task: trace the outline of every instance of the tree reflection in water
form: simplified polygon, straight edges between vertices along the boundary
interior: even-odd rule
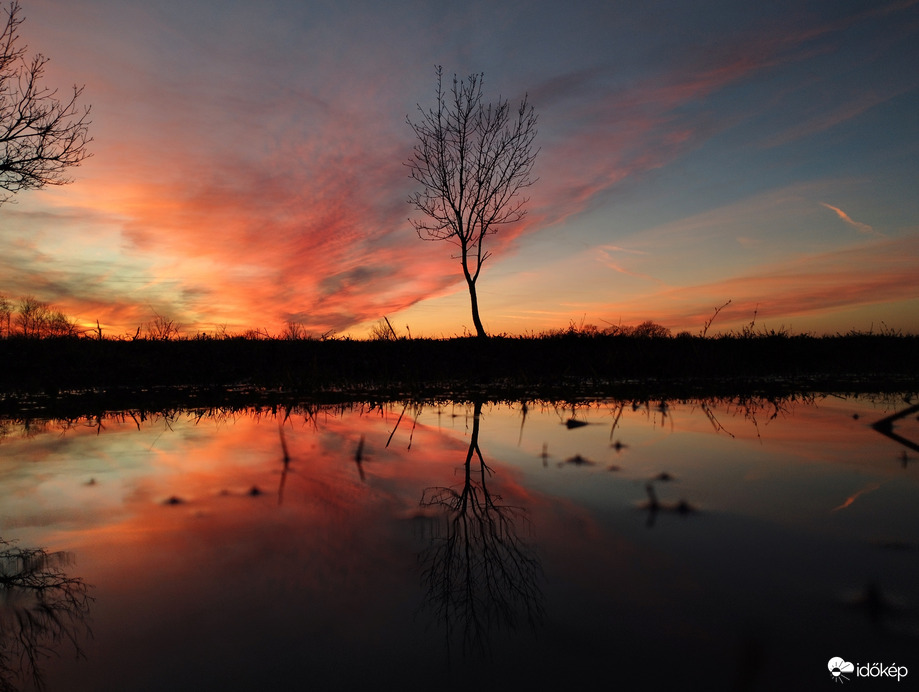
[[[523,623],[535,629],[544,619],[544,598],[541,587],[542,568],[535,551],[518,535],[517,522],[526,520],[525,509],[500,503],[502,498],[489,492],[486,482],[492,472],[483,459],[478,440],[482,403],[475,401],[472,430],[464,467],[464,481],[461,487],[435,487],[426,489],[421,500],[422,506],[442,509],[442,513],[435,525],[431,544],[421,555],[426,604],[444,625],[448,649],[455,638],[461,645],[462,653],[489,653],[491,635],[503,628],[516,629]]]
[[[70,563],[69,554],[60,552],[50,553],[42,548],[22,548],[9,541],[0,539],[0,692],[16,691],[16,681],[31,681],[36,688],[43,689],[43,680],[40,667],[42,659],[54,654],[59,647],[67,642],[72,645],[78,657],[83,656],[80,644],[81,636],[90,632],[86,622],[93,597],[88,594],[89,587],[81,578],[69,576],[63,569]]]

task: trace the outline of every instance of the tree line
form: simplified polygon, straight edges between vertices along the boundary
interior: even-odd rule
[[[232,334],[225,325],[217,325],[212,333],[198,332],[190,334],[185,332],[182,325],[173,318],[154,312],[152,319],[139,325],[134,333],[114,334],[104,334],[98,319],[95,326],[84,326],[49,303],[30,296],[22,297],[17,302],[0,293],[0,338],[81,338],[127,340],[146,340],[165,341],[191,339],[228,339],[233,338],[251,340],[327,340],[334,336],[332,331],[314,335],[302,322],[288,321],[279,333],[273,335],[263,328],[251,328]]]
[[[76,323],[64,313],[47,303],[30,296],[21,298],[16,306],[7,296],[0,295],[0,337],[20,336],[30,338],[77,336],[83,331]]]
[[[0,338],[82,338],[128,340],[153,340],[160,341],[192,339],[301,340],[327,340],[335,338],[334,331],[314,335],[302,322],[288,321],[276,335],[263,328],[250,328],[237,333],[230,333],[225,325],[217,325],[212,334],[198,332],[191,335],[184,332],[182,325],[172,318],[154,312],[152,319],[138,326],[135,332],[120,335],[104,334],[98,320],[94,327],[83,326],[51,304],[30,296],[21,297],[17,303],[0,293]],[[671,336],[670,329],[651,321],[645,321],[637,325],[610,324],[601,329],[595,325],[571,322],[567,328],[548,330],[536,336],[543,337],[578,336],[582,337],[619,336],[666,338]],[[398,334],[385,317],[369,330],[368,338],[372,341],[397,341],[411,339],[411,331],[404,335]]]

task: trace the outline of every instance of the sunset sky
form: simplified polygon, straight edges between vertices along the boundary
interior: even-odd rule
[[[178,321],[188,334],[261,328],[278,334],[287,321],[302,322],[310,331],[364,337],[382,316],[414,336],[446,337],[473,332],[468,296],[450,245],[421,241],[409,222],[412,186],[405,164],[414,142],[405,118],[433,103],[436,64],[448,75],[484,72],[487,99],[528,97],[539,115],[538,156],[526,220],[490,238],[493,253],[478,282],[482,319],[489,333],[528,333],[586,323],[604,326],[654,320],[675,331],[699,332],[716,307],[730,301],[712,329],[760,328],[819,334],[886,328],[919,331],[919,0],[661,1],[484,2],[303,0],[22,0],[24,42],[50,58],[46,82],[52,86],[85,85],[83,102],[92,105],[92,158],[72,171],[73,185],[23,193],[0,207],[0,292],[13,299],[30,294],[111,335],[130,333],[159,314]]]

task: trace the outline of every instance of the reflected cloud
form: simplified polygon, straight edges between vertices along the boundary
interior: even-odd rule
[[[846,499],[843,503],[833,508],[830,512],[836,512],[848,508],[861,496],[876,490],[881,487],[879,483],[871,483],[860,489],[848,497]]]
[[[515,679],[523,668],[535,678],[583,663],[591,674],[613,649],[619,661],[664,650],[685,666],[694,664],[684,645],[692,632],[705,636],[698,646],[731,649],[740,613],[758,615],[768,632],[781,632],[802,607],[819,608],[812,595],[856,555],[870,569],[887,564],[871,545],[901,546],[896,559],[915,560],[915,482],[892,462],[891,444],[864,423],[901,409],[903,396],[742,396],[702,399],[487,400],[301,403],[262,390],[237,406],[125,411],[50,421],[0,421],[2,532],[14,528],[27,544],[55,544],[76,552],[101,597],[94,610],[92,656],[78,665],[53,659],[47,667],[48,689],[102,689],[106,681],[142,679],[160,687],[176,669],[189,671],[183,685],[201,687],[218,675],[232,676],[237,688],[257,688],[267,660],[284,680],[301,679],[305,659],[317,681],[384,680],[495,672]],[[765,543],[780,557],[755,575],[744,568]],[[865,489],[874,482],[879,488],[837,512],[841,488]],[[825,634],[835,625],[815,616],[801,639]],[[914,563],[891,577],[893,590],[912,583]],[[817,549],[829,537],[846,548],[828,557]],[[449,659],[468,654],[464,663],[445,670],[443,632]],[[648,532],[634,506],[647,495]],[[555,461],[597,461],[574,468]],[[681,521],[698,506],[705,514]]]

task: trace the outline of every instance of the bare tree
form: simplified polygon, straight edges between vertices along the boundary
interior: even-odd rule
[[[80,331],[77,324],[63,312],[56,309],[48,303],[39,300],[32,296],[20,298],[18,313],[16,317],[17,333],[21,336],[29,338],[59,337],[76,336]],[[7,334],[11,336],[9,311],[5,313],[4,298],[0,295],[0,322],[6,321]],[[0,334],[4,325],[0,324]]]
[[[4,295],[0,293],[0,337],[9,337],[11,334],[11,319],[13,307],[12,302]]]
[[[24,337],[31,338],[39,338],[45,334],[52,314],[52,307],[47,303],[39,300],[32,296],[20,298],[18,314],[16,318],[19,334]]]
[[[406,118],[417,138],[413,154],[407,163],[411,178],[420,183],[421,189],[410,196],[408,201],[424,218],[409,220],[423,240],[445,240],[459,247],[462,269],[470,294],[473,321],[478,337],[486,336],[479,314],[476,285],[482,265],[491,254],[484,248],[485,235],[497,232],[499,226],[520,221],[526,213],[524,207],[528,199],[520,195],[520,191],[535,182],[531,174],[538,150],[534,149],[537,115],[525,96],[517,109],[512,111],[506,99],[499,98],[495,104],[483,102],[483,74],[472,74],[465,81],[454,76],[452,88],[448,93],[443,90],[442,67],[436,67],[437,86],[435,107],[427,110],[418,105],[420,116],[418,123]]]
[[[90,106],[78,107],[77,102],[84,88],[75,86],[69,97],[59,98],[57,90],[44,86],[42,80],[48,59],[39,53],[27,59],[25,45],[21,45],[18,30],[24,19],[20,14],[20,6],[17,0],[13,0],[5,10],[6,21],[0,33],[0,188],[10,194],[0,197],[0,205],[21,190],[38,189],[48,185],[61,185],[71,182],[63,173],[69,168],[78,165],[91,154],[87,150]]]
[[[55,337],[72,337],[78,335],[80,331],[76,322],[69,317],[63,312],[59,310],[53,310],[49,316],[46,327],[45,335]]]
[[[166,341],[179,338],[181,327],[175,320],[159,314],[154,311],[154,319],[146,325],[147,338],[153,340]]]
[[[288,320],[285,325],[280,337],[285,340],[307,340],[311,338],[311,335],[303,322],[292,320]]]
[[[388,318],[384,315],[370,330],[370,339],[377,341],[396,341],[403,337],[399,337]]]
[[[24,337],[33,338],[77,336],[80,331],[77,323],[63,312],[54,308],[51,304],[39,300],[31,295],[20,299],[15,320],[17,334]],[[13,335],[11,323],[12,304],[0,295],[0,335],[5,329],[8,337]]]

